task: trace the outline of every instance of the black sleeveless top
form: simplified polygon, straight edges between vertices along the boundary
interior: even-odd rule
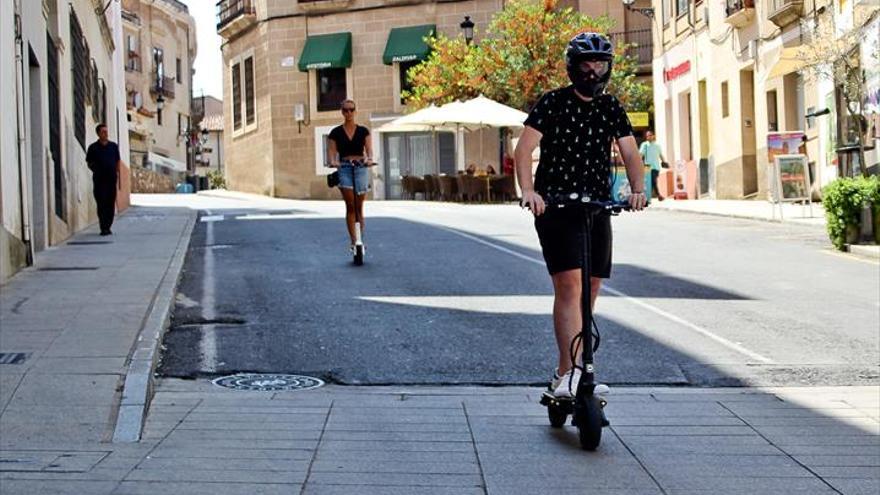
[[[336,144],[337,151],[340,157],[355,156],[364,156],[365,143],[371,132],[365,127],[357,125],[352,140],[349,139],[342,125],[332,128],[328,138],[333,140]]]

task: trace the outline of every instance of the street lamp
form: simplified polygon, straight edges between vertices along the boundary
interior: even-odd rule
[[[463,31],[464,36],[467,44],[469,44],[472,42],[474,35],[474,28],[475,24],[470,20],[470,16],[465,15],[464,22],[460,23],[460,27]]]
[[[627,10],[636,12],[645,16],[651,19],[655,18],[654,17],[654,8],[634,8],[633,6],[636,0],[622,0],[623,5],[625,6]]]
[[[208,141],[209,137],[209,131],[207,128],[203,127],[200,132],[201,132],[201,143],[205,145]]]
[[[158,111],[161,112],[164,106],[165,101],[164,96],[160,93],[159,93],[156,99],[156,106]]]

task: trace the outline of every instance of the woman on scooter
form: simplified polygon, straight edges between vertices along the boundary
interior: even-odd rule
[[[368,167],[372,164],[372,149],[369,129],[356,123],[355,119],[356,105],[354,101],[347,99],[341,103],[341,112],[344,119],[343,124],[332,129],[328,137],[328,162],[330,166],[339,169],[339,187],[346,206],[346,221],[351,242],[350,249],[354,254],[356,240],[355,223],[359,220],[362,236],[364,228],[363,204],[367,193],[370,189],[370,175]]]

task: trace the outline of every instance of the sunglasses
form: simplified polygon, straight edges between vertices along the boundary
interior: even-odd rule
[[[354,108],[342,108],[342,112],[345,113],[353,113],[357,110]]]

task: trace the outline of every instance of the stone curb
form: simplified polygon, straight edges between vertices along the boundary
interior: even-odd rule
[[[121,401],[119,405],[113,439],[113,443],[127,443],[139,441],[146,413],[149,406],[153,384],[152,376],[158,359],[158,351],[169,319],[185,257],[198,214],[194,210],[190,216],[178,242],[177,246],[153,299],[143,326],[135,342],[136,346],[132,353],[126,374]]]
[[[848,245],[847,247],[849,253],[858,256],[870,259],[880,260],[880,246],[876,245]]]
[[[794,225],[815,228],[825,228],[825,224],[811,223],[804,220],[810,220],[810,218],[801,218],[797,217],[781,220],[777,218],[771,218],[755,216],[744,213],[708,211],[659,206],[652,202],[648,209],[658,210],[689,214],[702,215],[740,219],[743,220],[750,220],[771,223],[783,223],[787,225]]]

